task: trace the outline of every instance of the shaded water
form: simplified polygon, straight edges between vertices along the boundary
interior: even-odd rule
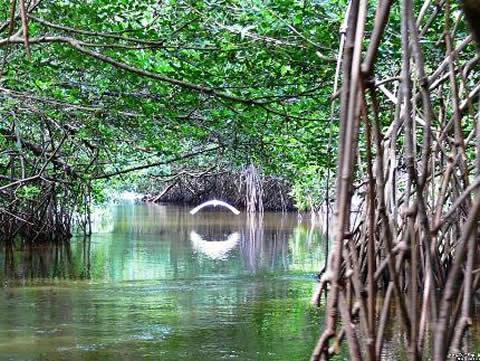
[[[0,254],[0,280],[3,287],[0,293],[0,360],[221,360],[226,359],[249,360],[308,360],[319,334],[322,316],[319,310],[308,305],[315,284],[314,275],[323,265],[323,240],[318,231],[305,222],[300,222],[295,214],[266,213],[262,222],[220,211],[205,211],[192,217],[184,207],[132,204],[114,206],[110,215],[98,224],[90,242],[74,238],[70,246],[41,248]]]

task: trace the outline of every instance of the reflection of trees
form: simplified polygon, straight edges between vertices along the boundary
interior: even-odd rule
[[[71,248],[69,242],[58,242],[60,243],[47,244],[37,247],[26,246],[23,250],[15,250],[12,245],[5,245],[4,276],[7,280],[17,280],[24,282],[35,279],[64,279],[72,277],[73,274],[77,272],[75,268],[75,262],[73,262]]]
[[[242,234],[241,253],[247,269],[251,272],[265,271],[269,272],[293,270],[294,271],[313,272],[317,272],[323,263],[324,255],[320,246],[324,243],[324,239],[320,230],[313,224],[307,224],[294,218],[296,216],[289,214],[277,215],[277,224],[265,222],[262,215],[251,214],[247,217],[245,228]]]
[[[292,230],[285,227],[285,223],[288,221],[288,217],[283,213],[277,225],[273,228],[271,224],[265,222],[263,214],[248,214],[243,232],[241,247],[241,253],[246,267],[249,272],[255,273],[261,270],[271,272],[275,270],[286,270],[288,267],[288,240]]]
[[[290,264],[290,270],[304,272],[319,272],[325,262],[325,251],[323,246],[326,242],[322,232],[317,228],[311,225],[299,224],[294,230],[289,242]]]
[[[91,237],[84,236],[82,244],[82,263],[81,261],[82,269],[81,278],[86,279],[90,279],[91,277]]]
[[[8,248],[0,261],[3,265],[5,277],[18,279],[47,278],[101,279],[120,280],[163,279],[189,278],[214,274],[270,273],[290,271],[309,272],[318,272],[322,264],[323,254],[320,250],[323,240],[318,229],[308,222],[299,220],[296,214],[267,213],[263,214],[243,214],[236,216],[228,212],[205,211],[195,216],[190,215],[187,208],[170,206],[128,204],[115,207],[110,215],[112,233],[94,233],[92,241],[88,238],[74,238],[71,244],[51,244],[43,247],[26,249],[20,252]],[[238,243],[233,241],[223,257],[211,257],[217,253],[197,252],[190,236],[192,231],[196,232],[207,250],[217,240],[220,249],[229,245],[220,243],[234,233],[240,234]]]
[[[74,238],[69,242],[46,243],[39,246],[34,247],[27,245],[17,250],[14,245],[8,244],[4,245],[3,261],[0,256],[0,266],[3,262],[3,275],[0,271],[0,279],[4,278],[7,281],[11,281],[23,283],[34,281],[43,281],[69,279],[91,279],[91,273],[92,261],[91,259],[92,253],[91,241],[90,237],[85,236],[81,238]]]
[[[6,245],[5,243],[4,256],[4,275],[7,279],[11,277],[11,275],[15,274],[15,265],[13,251],[13,247],[12,245],[7,243]]]
[[[143,255],[143,259],[136,259],[135,262],[147,262],[149,258],[156,259],[147,267],[171,267],[172,277],[180,276],[185,277],[214,272],[227,273],[250,272],[248,273],[285,271],[292,268],[299,271],[318,272],[322,263],[318,261],[324,256],[319,250],[319,245],[323,240],[316,225],[311,225],[309,220],[299,220],[297,214],[287,213],[243,214],[237,216],[225,211],[205,210],[193,216],[189,214],[189,208],[151,204],[134,206],[130,205],[118,207],[115,212],[114,236],[116,237],[115,251],[124,256],[130,252],[136,241],[128,239],[134,237],[148,243],[148,253]],[[241,236],[239,245],[232,248],[225,257],[209,257],[208,252],[196,252],[190,236],[193,230],[200,237],[205,248],[209,248],[211,242],[227,240],[229,235],[238,232]],[[130,267],[126,263],[121,267]],[[120,235],[125,240],[119,240]]]

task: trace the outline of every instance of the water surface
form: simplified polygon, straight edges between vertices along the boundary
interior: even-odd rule
[[[259,360],[308,360],[319,335],[323,317],[319,310],[310,306],[309,302],[315,283],[314,275],[324,264],[324,241],[317,229],[294,214],[266,213],[262,220],[220,211],[203,211],[192,217],[183,207],[128,203],[115,206],[99,222],[91,239],[73,238],[71,245],[51,246],[0,254],[0,280],[3,287],[0,293],[0,360]]]

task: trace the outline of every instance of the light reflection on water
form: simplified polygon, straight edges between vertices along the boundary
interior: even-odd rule
[[[76,237],[69,246],[45,246],[30,250],[0,253],[0,345],[0,361],[115,360],[268,360],[308,360],[323,325],[323,310],[310,307],[309,302],[315,282],[313,276],[324,264],[324,241],[319,231],[306,220],[302,221],[294,214],[266,213],[263,218],[233,215],[229,212],[202,212],[192,217],[183,207],[136,204],[124,204],[105,212],[95,225],[95,232],[90,242]],[[393,318],[387,327],[382,360],[406,360],[405,335],[400,332],[400,323]],[[466,350],[480,353],[480,304],[476,298],[473,304],[475,320],[466,337]],[[349,359],[347,350],[343,349],[336,361]]]
[[[136,204],[127,204],[114,207],[110,215],[99,221],[90,242],[80,238],[73,240],[71,246],[46,247],[18,252],[0,254],[0,280],[5,286],[0,294],[0,360],[218,360],[227,359],[250,360],[304,360],[308,358],[320,332],[321,312],[308,304],[315,283],[313,274],[323,267],[323,237],[307,222],[299,221],[297,214],[266,213],[262,219],[218,211],[203,211],[192,217],[183,207]]]

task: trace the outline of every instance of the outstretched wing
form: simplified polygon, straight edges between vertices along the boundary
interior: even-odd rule
[[[239,215],[240,211],[231,205],[225,202],[217,200],[214,199],[203,203],[198,206],[194,208],[190,211],[190,214],[194,215],[195,214],[203,208],[208,206],[212,206],[216,207],[217,206],[221,206],[226,208],[233,212],[235,215]]]

